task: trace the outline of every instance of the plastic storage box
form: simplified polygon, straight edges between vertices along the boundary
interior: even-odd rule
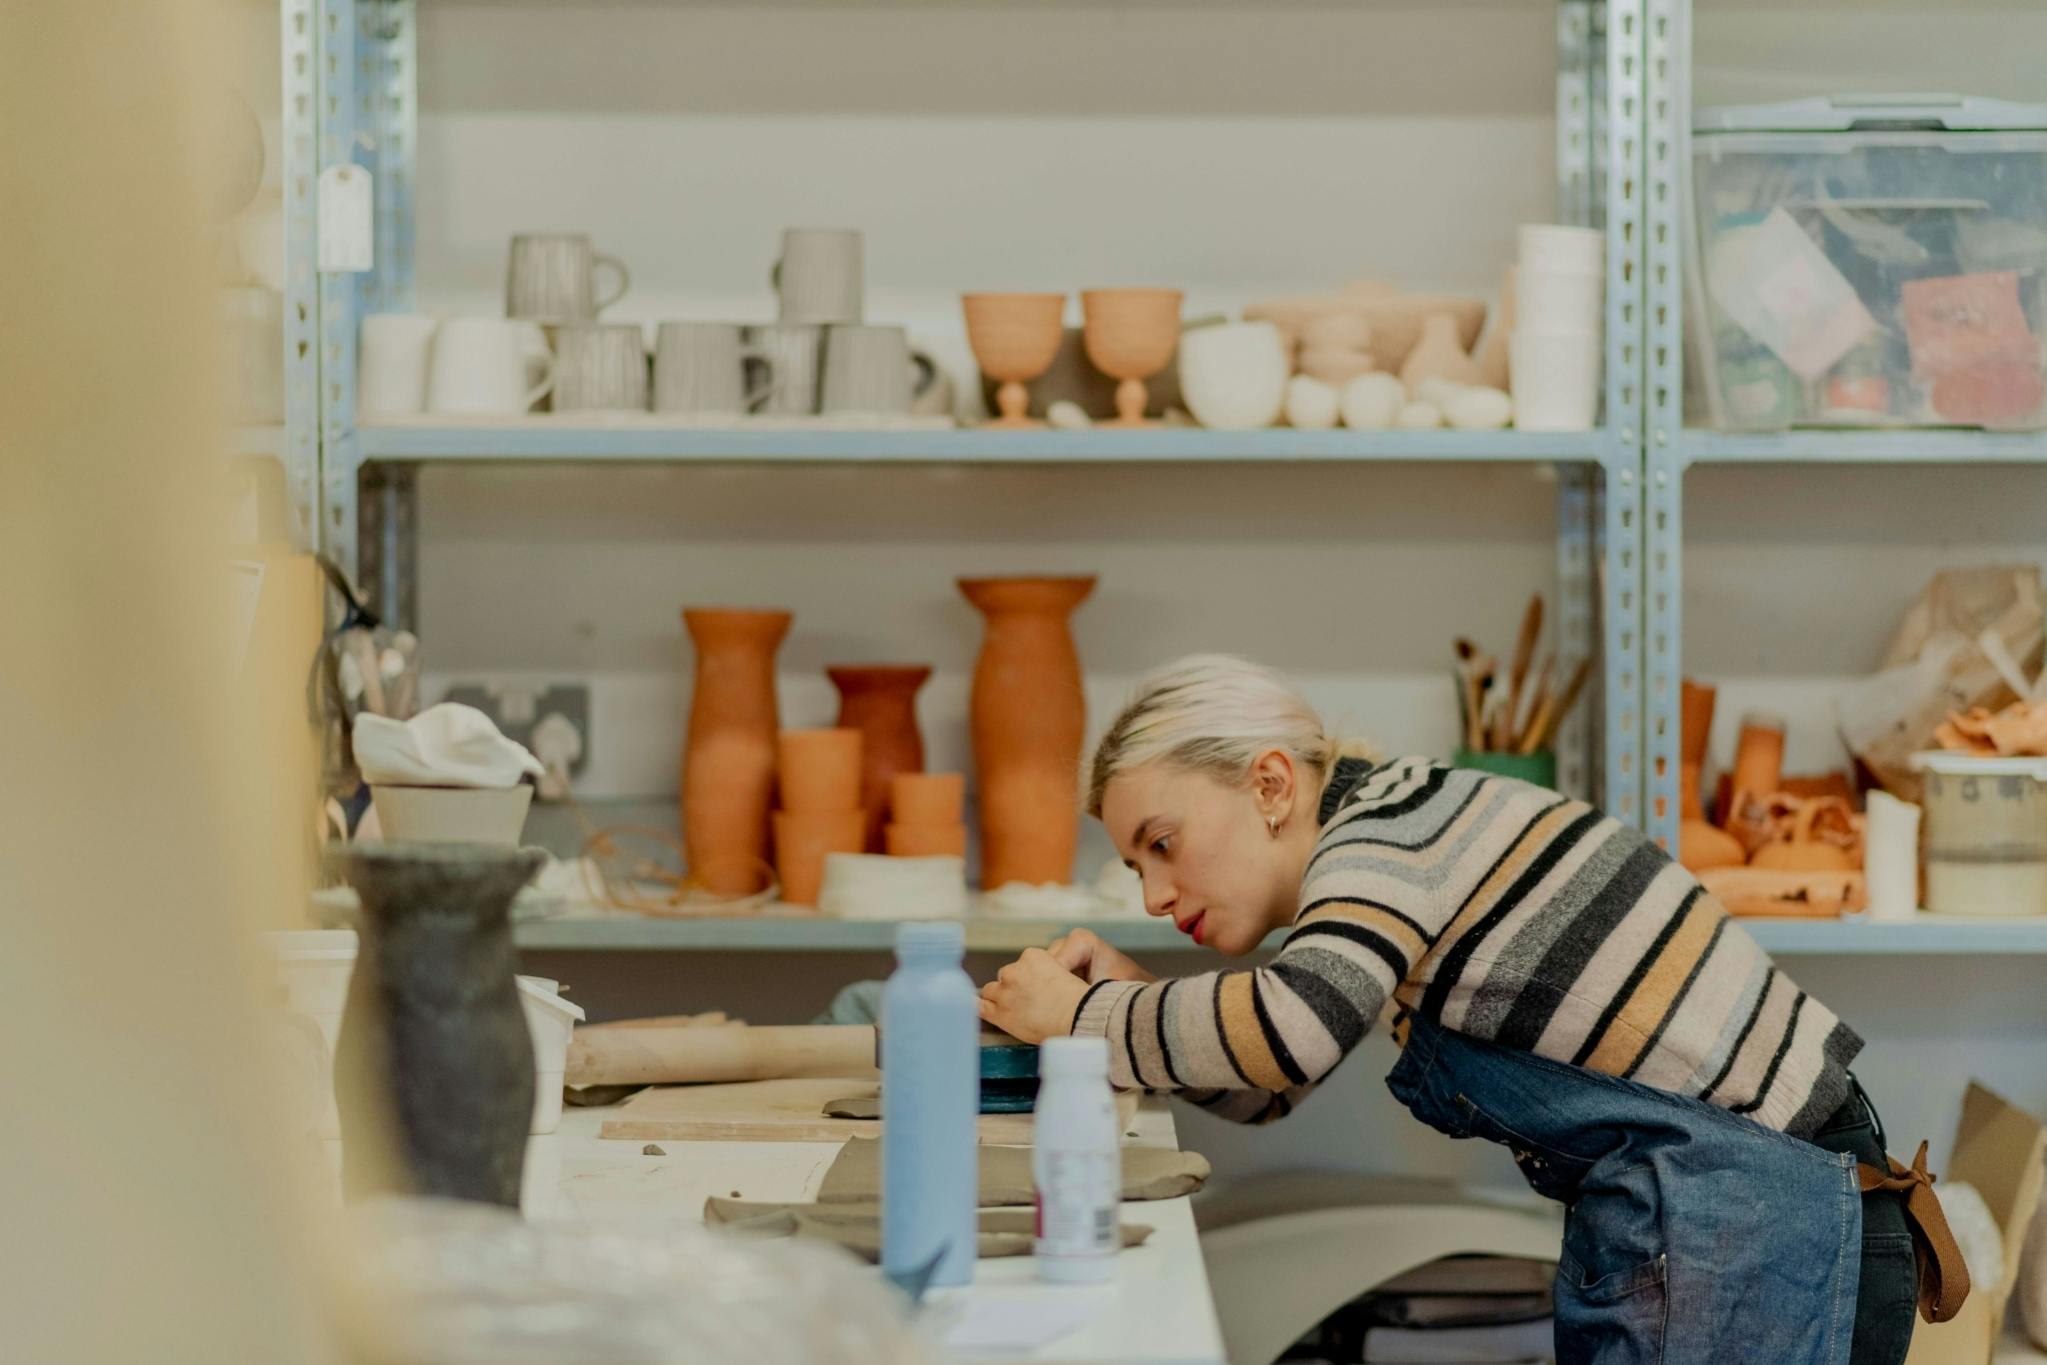
[[[2047,333],[2047,107],[1949,96],[1846,96],[1700,112],[1693,131],[1693,242],[1687,255],[1695,400],[1716,428],[1775,430],[1796,426],[1937,425],[2036,430],[2047,425],[2047,391],[2041,337]]]

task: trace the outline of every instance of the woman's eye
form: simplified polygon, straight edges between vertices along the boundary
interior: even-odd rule
[[[1151,849],[1154,853],[1162,857],[1166,856],[1169,852],[1169,838],[1162,837],[1152,842]]]

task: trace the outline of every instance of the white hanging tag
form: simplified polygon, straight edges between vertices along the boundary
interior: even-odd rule
[[[374,266],[372,178],[366,169],[351,163],[324,168],[319,177],[318,208],[318,268],[321,273],[369,272]]]

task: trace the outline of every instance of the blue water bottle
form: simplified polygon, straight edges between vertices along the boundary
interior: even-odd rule
[[[977,991],[963,969],[964,927],[955,921],[901,923],[895,941],[898,965],[885,987],[882,1009],[882,1269],[899,1283],[913,1282],[936,1258],[938,1267],[930,1283],[941,1286],[971,1284],[977,1252],[977,1150],[979,1013]]]

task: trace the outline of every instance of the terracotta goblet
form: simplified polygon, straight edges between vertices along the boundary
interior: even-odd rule
[[[1116,396],[1118,416],[1099,425],[1128,428],[1155,425],[1143,417],[1147,395],[1144,381],[1163,370],[1176,352],[1179,337],[1182,291],[1171,289],[1119,288],[1083,291],[1085,349],[1094,367],[1119,381]]]
[[[1001,383],[996,396],[999,415],[984,424],[990,427],[1014,429],[1040,427],[1043,423],[1026,415],[1029,399],[1026,384],[1043,376],[1053,362],[1062,340],[1065,295],[1056,293],[970,293],[962,296],[969,343],[984,375]]]

